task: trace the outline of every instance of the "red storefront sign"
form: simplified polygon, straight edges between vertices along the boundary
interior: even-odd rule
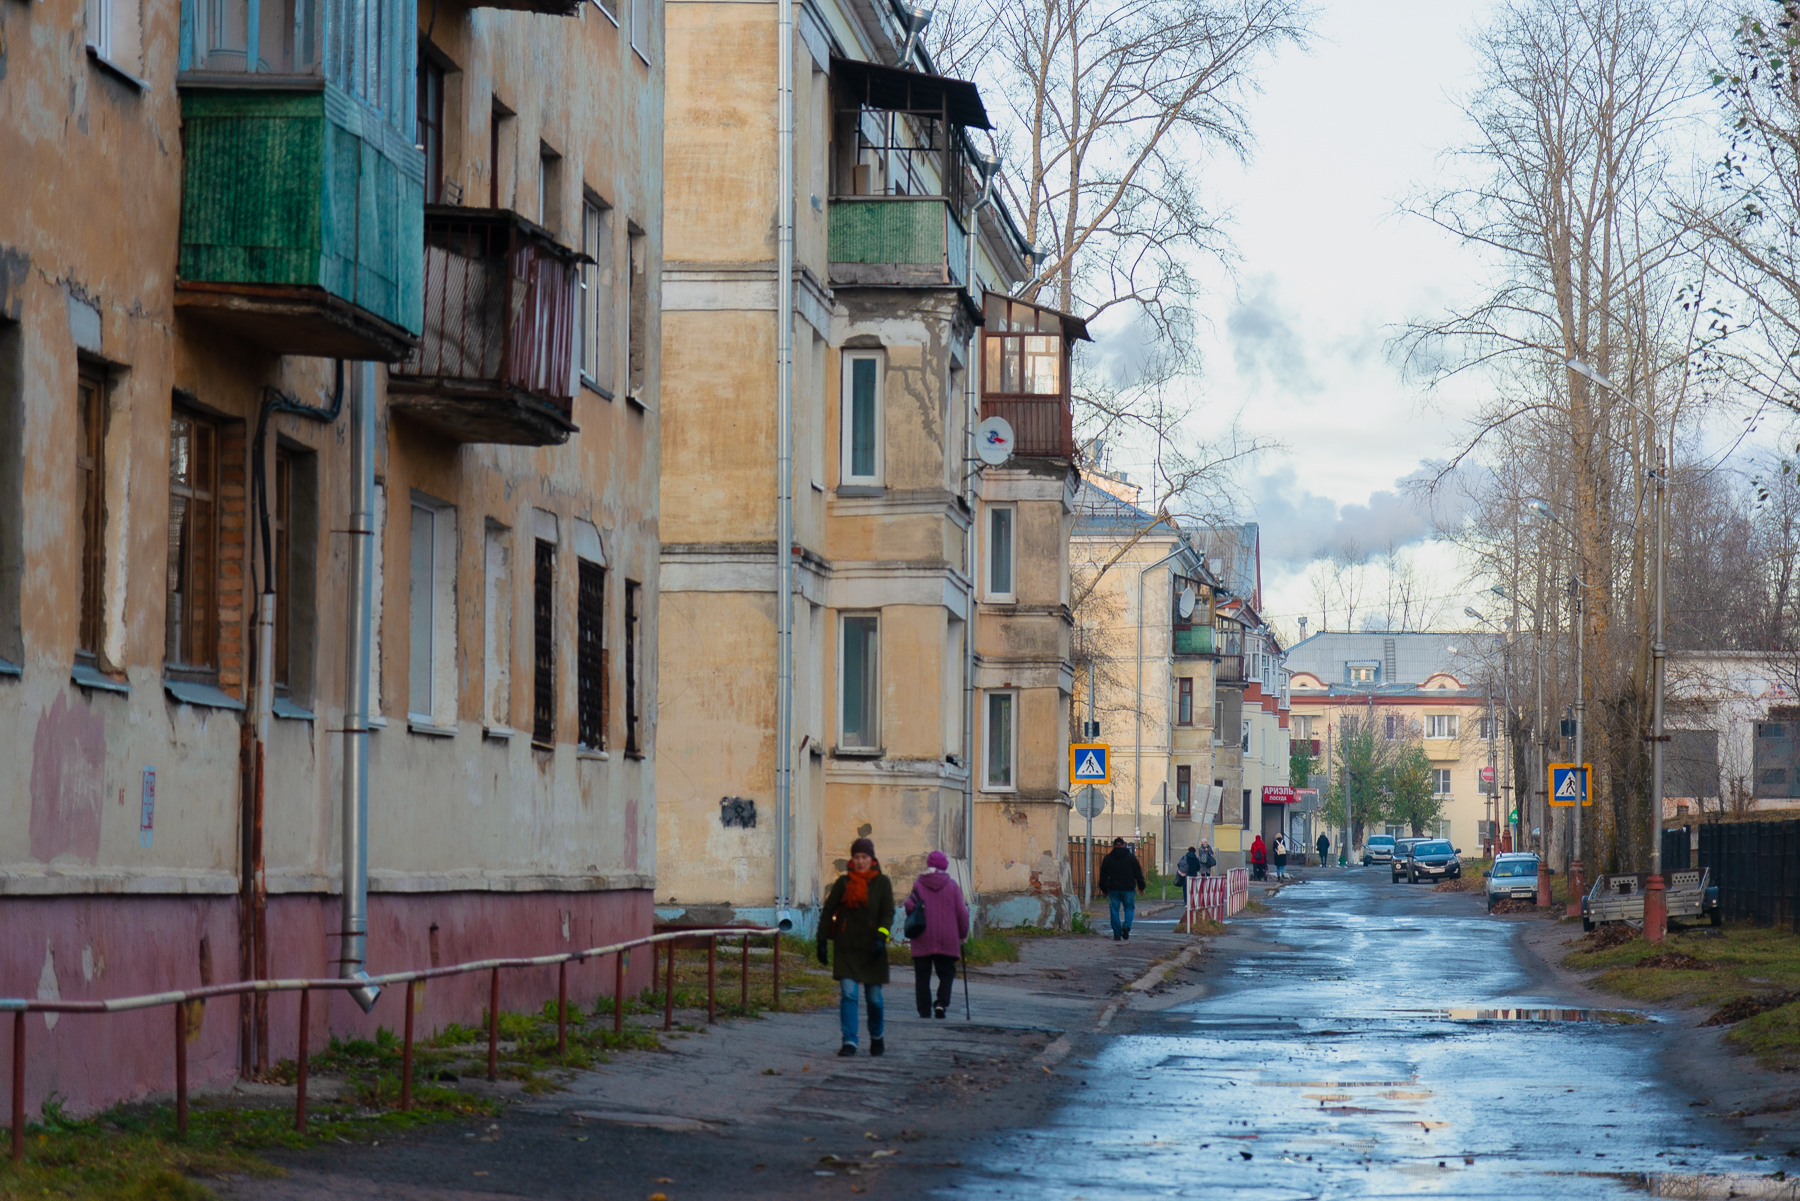
[[[1294,804],[1300,800],[1297,789],[1289,786],[1262,786],[1262,803],[1267,804]]]

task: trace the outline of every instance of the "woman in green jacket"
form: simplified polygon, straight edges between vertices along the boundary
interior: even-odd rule
[[[889,980],[887,949],[895,903],[892,883],[881,871],[871,840],[865,837],[852,842],[849,870],[834,883],[821,910],[816,951],[821,964],[829,963],[827,946],[835,948],[833,975],[840,983],[840,1024],[843,1035],[839,1056],[853,1056],[857,1049],[859,992],[866,992],[871,1056],[884,1054],[884,1016],[882,988]]]

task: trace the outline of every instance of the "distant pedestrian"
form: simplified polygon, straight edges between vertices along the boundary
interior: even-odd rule
[[[1176,874],[1184,903],[1189,890],[1188,881],[1199,878],[1201,866],[1197,848],[1190,846],[1176,865]]]
[[[1102,861],[1098,875],[1099,886],[1108,896],[1110,921],[1115,941],[1128,940],[1135,913],[1135,894],[1147,890],[1147,882],[1140,864],[1122,837],[1115,837],[1112,850]]]
[[[1200,870],[1199,874],[1203,879],[1211,876],[1213,868],[1217,865],[1217,858],[1215,853],[1208,842],[1203,841],[1200,846],[1199,855]]]
[[[970,931],[970,913],[956,881],[947,872],[949,861],[946,853],[934,849],[927,857],[928,871],[917,879],[903,905],[909,916],[922,912],[925,929],[909,937],[915,972],[917,1012],[921,1018],[946,1016],[962,946]],[[934,1007],[931,986],[934,971],[938,984]]]
[[[861,836],[852,843],[849,868],[832,886],[820,911],[816,951],[821,964],[829,962],[840,985],[841,1056],[853,1056],[858,1048],[858,995],[866,991],[871,1056],[884,1054],[884,1014],[882,988],[889,980],[887,947],[895,903],[892,882],[882,873],[871,840]],[[828,961],[828,946],[836,954]]]
[[[1250,852],[1250,857],[1252,868],[1252,879],[1257,880],[1267,880],[1268,854],[1267,847],[1259,833],[1254,839]]]
[[[1330,844],[1330,839],[1325,833],[1321,833],[1318,838],[1317,845],[1321,868],[1327,865],[1328,855]]]
[[[1272,848],[1277,880],[1286,880],[1285,869],[1288,857],[1288,844],[1284,835],[1277,833]]]

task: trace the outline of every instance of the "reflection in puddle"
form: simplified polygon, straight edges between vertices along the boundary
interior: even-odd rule
[[[1455,1021],[1511,1021],[1634,1024],[1648,1020],[1643,1014],[1631,1011],[1565,1008],[1528,1007],[1524,1008],[1452,1008],[1395,1010],[1400,1016]]]

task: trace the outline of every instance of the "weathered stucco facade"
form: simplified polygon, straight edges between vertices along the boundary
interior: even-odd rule
[[[1066,871],[1054,815],[1068,806],[1049,754],[1066,711],[1066,641],[1037,634],[1026,716],[1031,761],[1028,835],[1011,819],[990,831],[969,767],[982,636],[973,639],[978,473],[971,452],[985,291],[1010,287],[1026,273],[1022,242],[1002,211],[975,206],[982,178],[960,131],[985,119],[974,86],[896,64],[906,41],[895,5],[800,5],[794,34],[795,194],[792,422],[793,701],[790,872],[783,881],[777,805],[778,548],[777,13],[769,6],[693,2],[671,8],[664,335],[663,602],[658,914],[671,918],[793,920],[803,928],[858,835],[873,836],[887,872],[904,883],[935,848],[947,851],[963,884],[1000,899],[1041,890],[1059,896]],[[1031,543],[1018,551],[1037,604],[1060,605],[1065,502],[1062,477],[1031,484]],[[1055,903],[1033,907],[1031,921],[1056,920]]]
[[[368,839],[371,970],[572,948],[648,932],[654,871],[661,208],[662,37],[655,5],[622,26],[592,4],[518,11],[380,0],[381,71],[359,80],[278,28],[251,54],[223,26],[183,43],[181,6],[113,7],[117,29],[89,24],[98,7],[53,0],[0,12],[0,391],[0,995],[104,997],[239,978],[336,974],[346,712],[352,414],[372,405],[375,419],[374,633]],[[80,1109],[168,1085],[160,1010],[114,1018],[31,1019],[30,1105],[55,1092]],[[196,1084],[293,1052],[295,1005],[285,996],[261,1009],[214,1003],[189,1058]],[[478,1017],[486,986],[472,979],[430,985],[424,1027]],[[365,1014],[336,994],[314,1007],[315,1033],[399,1025],[397,997]],[[268,741],[258,745],[258,595],[274,592]],[[577,995],[611,990],[610,968],[597,963],[570,973]],[[540,1004],[546,980],[515,974],[502,1003]],[[239,148],[229,171],[211,150],[223,137]],[[506,278],[532,292],[523,317]]]

